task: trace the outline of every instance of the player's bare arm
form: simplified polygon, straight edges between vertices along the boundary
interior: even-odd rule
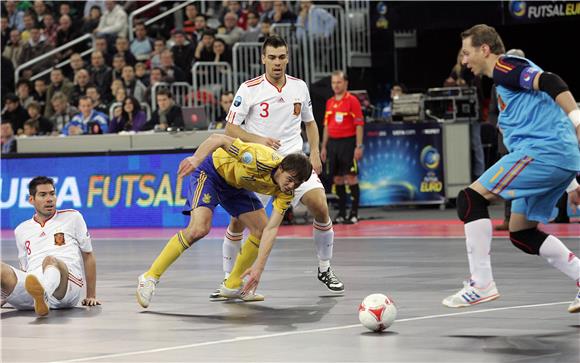
[[[319,175],[322,171],[322,166],[321,157],[319,149],[319,137],[318,126],[314,120],[305,123],[305,128],[308,140],[310,147],[310,160],[315,171]]]
[[[200,145],[193,155],[181,161],[178,171],[178,177],[182,178],[188,175],[196,169],[203,161],[207,156],[220,147],[227,149],[231,146],[235,139],[229,136],[221,134],[212,134],[203,142]]]
[[[86,293],[86,298],[82,302],[82,306],[92,306],[101,305],[101,303],[96,297],[96,261],[93,252],[82,252],[82,256],[84,264],[86,281],[87,282]]]
[[[245,271],[241,278],[248,276],[247,282],[244,286],[243,291],[244,294],[251,291],[255,291],[259,283],[261,275],[264,270],[270,253],[274,245],[278,229],[283,220],[283,214],[275,212],[273,212],[270,217],[266,226],[263,232],[260,244],[258,256],[253,266]]]
[[[226,135],[230,136],[234,138],[238,138],[245,142],[250,142],[257,143],[268,146],[276,150],[281,146],[280,140],[275,138],[267,137],[260,136],[246,131],[242,129],[239,125],[235,125],[229,122],[226,126]]]

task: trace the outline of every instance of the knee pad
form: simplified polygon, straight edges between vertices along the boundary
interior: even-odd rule
[[[535,255],[539,255],[540,247],[549,235],[536,228],[531,228],[529,229],[523,230],[515,232],[510,232],[510,240],[514,246],[528,254]]]
[[[459,219],[466,223],[481,219],[489,219],[488,207],[489,203],[484,197],[469,187],[460,191],[457,197],[457,211]]]

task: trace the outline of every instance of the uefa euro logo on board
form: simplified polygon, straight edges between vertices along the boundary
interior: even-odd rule
[[[523,1],[510,1],[509,7],[509,11],[512,16],[513,17],[517,19],[524,17],[526,14],[527,7],[525,2]]]
[[[437,169],[440,163],[440,158],[441,160],[440,154],[436,148],[430,145],[426,145],[422,150],[420,156],[421,163],[424,168],[428,170],[433,170]]]

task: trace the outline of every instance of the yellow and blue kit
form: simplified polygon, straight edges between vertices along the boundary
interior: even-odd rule
[[[273,209],[282,215],[290,205],[293,198],[293,193],[283,193],[272,177],[283,159],[275,150],[263,145],[252,143],[245,143],[237,138],[227,150],[220,148],[207,157],[192,174],[188,191],[188,198],[183,214],[190,214],[191,210],[201,206],[209,208],[213,211],[219,203],[231,216],[236,217],[241,214],[261,209],[263,205],[253,192],[274,196]]]

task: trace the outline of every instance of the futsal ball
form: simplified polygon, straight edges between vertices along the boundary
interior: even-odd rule
[[[377,332],[383,331],[393,324],[397,315],[397,309],[394,303],[394,301],[385,295],[381,294],[373,294],[366,296],[359,306],[359,319],[362,325],[372,331]]]

